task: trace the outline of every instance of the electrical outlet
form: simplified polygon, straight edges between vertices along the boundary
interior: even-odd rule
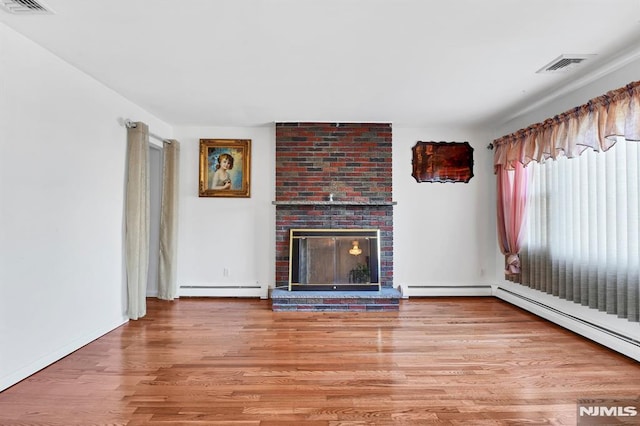
[[[230,276],[230,272],[229,268],[225,267],[224,269],[223,267],[223,275],[224,277],[228,277]]]

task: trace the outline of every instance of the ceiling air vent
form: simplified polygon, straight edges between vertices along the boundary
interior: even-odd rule
[[[575,68],[582,64],[585,61],[591,58],[596,55],[572,55],[564,54],[555,59],[537,71],[537,73],[552,73],[565,72]]]
[[[51,14],[54,12],[49,7],[44,5],[41,1],[31,0],[0,0],[0,7],[10,13],[23,15],[30,14]]]

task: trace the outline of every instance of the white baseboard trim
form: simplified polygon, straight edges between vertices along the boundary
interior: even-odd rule
[[[402,299],[407,299],[411,297],[437,297],[460,296],[492,296],[493,294],[491,285],[473,285],[451,286],[416,285],[407,284],[401,284],[399,288],[402,294]]]
[[[238,284],[229,285],[225,284],[211,284],[213,285],[199,286],[180,286],[179,291],[179,296],[184,297],[258,297],[261,299],[268,299],[268,285],[252,284],[248,285]]]
[[[80,337],[70,343],[47,355],[33,362],[6,376],[0,378],[0,392],[14,385],[46,367],[52,364],[77,350],[128,322],[129,318],[123,317],[119,323],[109,325]]]

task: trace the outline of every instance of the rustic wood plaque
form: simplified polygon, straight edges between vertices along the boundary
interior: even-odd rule
[[[473,149],[468,142],[424,142],[420,141],[412,148],[413,154],[413,161],[412,159],[413,171],[412,176],[419,182],[460,182],[467,183],[473,176]]]

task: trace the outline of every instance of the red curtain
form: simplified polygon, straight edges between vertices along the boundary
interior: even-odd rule
[[[527,172],[521,163],[516,162],[510,170],[501,165],[496,165],[497,185],[497,218],[498,240],[501,251],[505,256],[505,275],[516,275],[520,273],[520,265],[519,252],[523,241],[525,214],[528,196],[529,180]]]

